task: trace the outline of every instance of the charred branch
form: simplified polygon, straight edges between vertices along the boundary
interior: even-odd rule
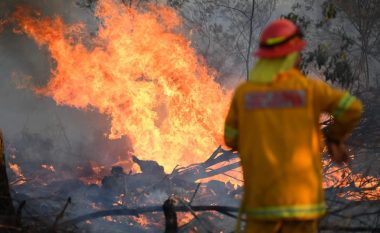
[[[176,217],[175,212],[191,212],[194,216],[195,212],[210,211],[215,211],[225,215],[234,218],[238,218],[234,213],[238,213],[238,207],[218,206],[194,206],[184,205],[183,203],[179,206],[173,206],[173,199],[168,199],[165,203],[163,207],[159,206],[144,207],[140,208],[130,209],[127,208],[119,209],[106,210],[92,213],[77,217],[73,219],[62,222],[59,226],[65,226],[77,224],[85,221],[99,218],[109,216],[137,216],[141,214],[149,213],[154,212],[160,212],[164,211],[167,223],[165,232],[177,232],[176,223],[173,222]],[[337,226],[325,225],[318,228],[322,231],[334,231],[359,232],[363,231],[374,232],[378,232],[380,228],[376,227],[353,227]],[[242,221],[246,221],[243,218]]]
[[[109,216],[137,216],[141,214],[149,213],[154,212],[162,212],[163,210],[162,206],[152,206],[148,207],[134,208],[128,209],[130,208],[117,209],[105,210],[92,213],[77,217],[73,219],[65,221],[59,224],[61,226],[77,224],[84,221]],[[218,206],[191,206],[191,209],[196,212],[201,211],[215,211],[224,214],[224,213],[237,212],[239,207]],[[189,211],[188,207],[184,206],[176,206],[175,209],[176,212],[187,212]]]
[[[179,168],[172,172],[172,177],[175,176],[180,179],[182,178],[186,180],[190,180],[194,181],[200,179],[211,177],[217,175],[223,174],[226,172],[234,169],[240,167],[240,163],[238,162],[230,164],[231,160],[239,158],[237,154],[232,151],[223,150],[220,145],[216,150],[205,162],[191,165],[185,168]],[[217,165],[224,162],[230,162],[226,166],[222,166],[218,168],[212,168],[212,166]],[[231,177],[235,179],[237,178]]]
[[[202,183],[198,183],[198,184],[190,200],[189,205],[191,205],[198,191],[201,184]]]
[[[201,227],[208,233],[212,233],[211,232],[209,229],[209,228],[203,220],[199,218],[195,212],[192,208],[192,207],[182,200],[178,198],[179,202],[188,209],[188,210],[198,222]]]
[[[53,231],[55,231],[56,228],[59,221],[60,220],[64,217],[64,214],[66,210],[69,205],[70,203],[71,205],[71,197],[69,197],[66,202],[62,210],[61,211],[57,216],[55,220],[52,229],[53,227]]]

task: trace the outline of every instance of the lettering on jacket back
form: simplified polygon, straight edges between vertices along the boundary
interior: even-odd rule
[[[306,106],[306,90],[284,90],[282,91],[275,91],[249,92],[245,94],[244,98],[244,102],[245,110],[269,109],[288,108],[300,108]]]

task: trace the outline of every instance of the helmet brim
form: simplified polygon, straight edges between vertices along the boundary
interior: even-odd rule
[[[285,44],[280,45],[271,47],[272,48],[265,47],[261,47],[257,50],[254,52],[254,56],[261,58],[274,58],[283,57],[289,54],[294,52],[298,52],[304,49],[307,45],[306,41],[301,38],[297,37]]]

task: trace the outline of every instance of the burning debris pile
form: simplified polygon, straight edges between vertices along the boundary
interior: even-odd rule
[[[28,175],[23,174],[24,169],[13,165],[10,179],[12,184],[13,199],[17,202],[16,206],[24,205],[21,209],[23,226],[31,232],[46,232],[52,230],[56,232],[105,232],[112,226],[112,232],[164,232],[165,222],[162,206],[167,199],[172,200],[177,212],[177,222],[179,226],[179,232],[228,232],[233,231],[235,218],[242,192],[241,182],[237,177],[235,183],[217,180],[217,175],[232,177],[231,171],[235,166],[231,166],[237,158],[237,154],[225,150],[219,147],[207,161],[186,167],[177,167],[168,175],[156,161],[142,160],[132,157],[141,169],[141,173],[127,173],[119,166],[112,167],[110,174],[102,178],[99,185],[84,183],[78,179],[61,179],[63,171],[56,169],[51,165],[42,166]],[[24,176],[29,177],[25,183]],[[205,180],[213,176],[213,180]]]
[[[178,232],[233,232],[239,204],[243,192],[240,170],[235,170],[238,166],[237,154],[219,147],[205,162],[184,167],[177,167],[167,174],[157,162],[149,160],[143,160],[133,157],[133,161],[139,166],[141,172],[124,171],[123,167],[115,166],[107,174],[97,182],[98,177],[94,171],[88,174],[87,184],[78,178],[64,179],[68,172],[76,173],[56,168],[52,165],[40,165],[40,169],[34,169],[27,174],[26,166],[18,167],[16,161],[11,168],[10,179],[15,205],[19,210],[25,232],[106,232],[110,229],[114,232],[163,232],[169,226],[167,222],[176,222],[178,226]],[[364,175],[353,172],[349,167],[335,167],[325,156],[324,163],[324,183],[327,202],[330,207],[328,216],[322,220],[320,229],[335,232],[341,230],[350,232],[360,230],[373,230],[379,227],[368,225],[377,219],[379,212],[379,178]],[[89,179],[95,183],[88,183]]]
[[[76,167],[38,161],[20,162],[17,150],[8,147],[6,152],[13,200],[24,232],[164,232],[166,223],[178,223],[178,232],[233,232],[237,213],[243,190],[242,176],[237,154],[219,147],[222,143],[222,130],[230,96],[215,80],[216,72],[208,68],[202,58],[198,56],[185,36],[179,32],[181,21],[174,10],[161,5],[147,5],[138,10],[119,3],[115,0],[99,0],[93,12],[98,21],[97,32],[88,32],[84,23],[68,25],[58,16],[50,18],[25,7],[18,7],[7,22],[13,26],[13,32],[27,35],[43,49],[47,49],[53,61],[52,76],[46,86],[39,87],[28,85],[35,93],[52,98],[56,103],[87,111],[97,111],[110,118],[109,140],[127,136],[132,146],[125,153],[114,155],[113,166],[109,166],[98,161],[78,161]],[[328,202],[333,204],[328,217],[322,221],[321,229],[336,231],[344,227],[333,222],[344,220],[350,229],[368,229],[378,219],[379,181],[378,175],[364,173],[357,167],[336,167],[324,156],[325,187]]]

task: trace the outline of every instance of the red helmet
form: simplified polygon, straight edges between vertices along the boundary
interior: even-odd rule
[[[262,58],[273,58],[282,57],[293,52],[300,51],[307,45],[303,38],[302,34],[299,29],[292,21],[285,19],[277,19],[267,26],[262,33],[260,39],[260,44],[259,48],[255,53],[256,56]]]

